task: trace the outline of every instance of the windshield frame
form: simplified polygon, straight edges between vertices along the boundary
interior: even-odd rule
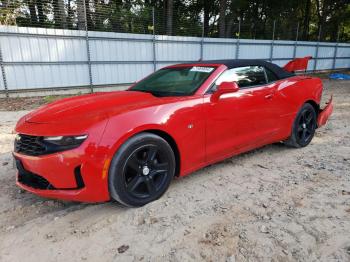
[[[159,96],[166,97],[176,97],[174,96],[184,97],[198,95],[204,95],[206,90],[211,86],[211,84],[218,74],[222,74],[220,73],[227,68],[225,65],[219,64],[194,63],[186,63],[184,64],[178,64],[164,67],[152,73],[134,84],[128,88],[128,91],[141,92],[146,92],[156,96],[154,93],[141,90],[131,90],[139,83],[147,79],[153,75],[154,73],[164,69],[178,68],[185,67],[213,67],[214,69],[206,78],[195,90],[188,94],[183,94],[177,93],[177,95],[171,94],[161,95]]]

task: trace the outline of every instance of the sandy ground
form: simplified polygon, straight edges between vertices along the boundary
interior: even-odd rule
[[[135,209],[120,207],[114,203],[82,204],[44,199],[21,191],[15,185],[15,171],[12,165],[11,153],[13,136],[11,132],[17,119],[27,111],[0,111],[0,261],[198,261],[350,261],[350,83],[345,81],[333,82],[325,80],[325,97],[334,92],[335,111],[328,125],[318,130],[313,142],[305,149],[291,149],[279,144],[271,145],[227,160],[199,171],[187,177],[174,180],[167,193],[159,200],[144,207]]]

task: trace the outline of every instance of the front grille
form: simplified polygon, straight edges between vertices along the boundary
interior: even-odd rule
[[[41,137],[37,136],[33,136],[21,134],[18,134],[18,136],[15,140],[15,146],[14,150],[15,152],[27,155],[36,156],[40,155],[45,154],[46,150],[46,149],[45,145],[41,142]]]

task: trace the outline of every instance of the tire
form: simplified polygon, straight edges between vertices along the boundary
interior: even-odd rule
[[[161,197],[167,190],[174,176],[176,164],[174,153],[170,145],[162,138],[151,133],[143,132],[132,137],[124,143],[113,157],[109,171],[108,183],[109,187],[109,192],[112,199],[126,206],[133,207],[139,207],[151,202]]]
[[[290,138],[286,141],[284,143],[290,147],[299,148],[307,146],[313,138],[317,125],[316,118],[317,120],[317,115],[314,107],[310,103],[305,103],[300,110],[297,115],[294,121]]]

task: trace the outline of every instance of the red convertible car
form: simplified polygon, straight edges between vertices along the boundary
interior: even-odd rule
[[[17,183],[21,188],[44,197],[90,202],[99,202],[113,199],[127,206],[141,206],[157,199],[166,191],[174,176],[184,176],[203,167],[240,153],[269,144],[282,141],[291,147],[304,147],[310,143],[317,127],[324,125],[332,112],[332,102],[321,110],[322,83],[320,79],[307,76],[297,76],[274,64],[259,60],[223,60],[221,61],[206,61],[169,66],[159,70],[137,83],[125,91],[89,94],[63,99],[44,106],[28,114],[19,120],[15,129],[16,134],[14,156],[17,167]]]

